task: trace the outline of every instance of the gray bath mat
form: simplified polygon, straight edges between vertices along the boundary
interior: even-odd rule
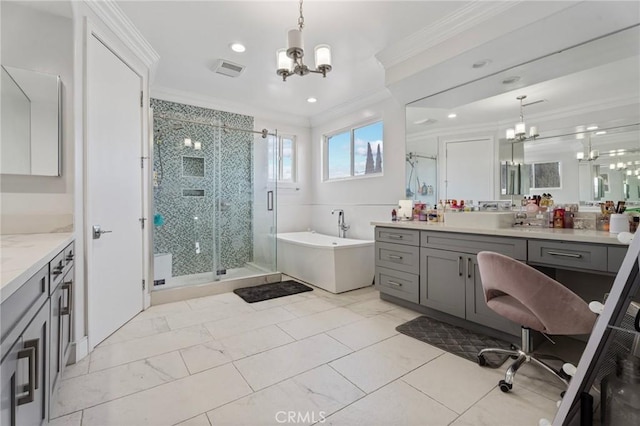
[[[235,293],[248,303],[252,303],[286,296],[304,292],[312,291],[312,288],[298,282],[291,280],[276,283],[266,284],[251,287],[247,287],[234,290]]]
[[[460,327],[454,326],[425,316],[421,316],[396,327],[397,331],[406,335],[417,339],[474,362],[478,361],[477,355],[480,350],[486,348],[498,348],[511,349],[510,343],[483,335]],[[499,368],[506,360],[509,356],[491,353],[484,355],[488,366],[492,368]]]

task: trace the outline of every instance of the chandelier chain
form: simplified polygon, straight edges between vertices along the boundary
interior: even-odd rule
[[[303,7],[303,0],[300,0],[299,5],[299,9],[300,15],[298,21],[298,27],[301,32],[304,26]]]

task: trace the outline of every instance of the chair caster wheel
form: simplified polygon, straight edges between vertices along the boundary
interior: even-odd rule
[[[501,391],[506,393],[510,391],[512,389],[513,385],[505,382],[505,380],[501,380],[499,383],[499,386]]]
[[[477,358],[478,364],[481,366],[486,366],[487,364],[487,362],[484,356],[482,355],[478,355]]]

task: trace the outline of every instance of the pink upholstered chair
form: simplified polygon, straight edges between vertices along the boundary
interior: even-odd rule
[[[486,365],[484,355],[491,352],[505,354],[517,358],[508,369],[504,379],[499,382],[500,389],[504,392],[511,391],[515,374],[520,366],[527,362],[532,362],[552,373],[566,384],[568,376],[561,371],[557,371],[533,355],[531,351],[530,329],[551,335],[577,335],[590,333],[596,320],[596,315],[591,312],[586,302],[563,285],[539,271],[521,262],[501,254],[484,251],[477,254],[478,264],[487,306],[500,315],[521,325],[522,329],[522,344],[520,350],[510,350],[491,348],[481,350],[478,355],[479,365]]]

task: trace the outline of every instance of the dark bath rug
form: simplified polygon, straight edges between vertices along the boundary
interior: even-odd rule
[[[511,349],[510,343],[490,337],[459,327],[442,322],[425,316],[421,316],[396,327],[397,331],[406,335],[417,339],[474,362],[478,362],[477,355],[481,349],[488,348],[498,348]],[[491,353],[484,355],[488,366],[494,368],[500,367],[507,359],[509,355]]]
[[[232,291],[248,303],[252,303],[286,296],[304,292],[312,291],[313,289],[310,287],[292,280],[289,280],[276,283],[266,284],[250,287],[240,288]]]

